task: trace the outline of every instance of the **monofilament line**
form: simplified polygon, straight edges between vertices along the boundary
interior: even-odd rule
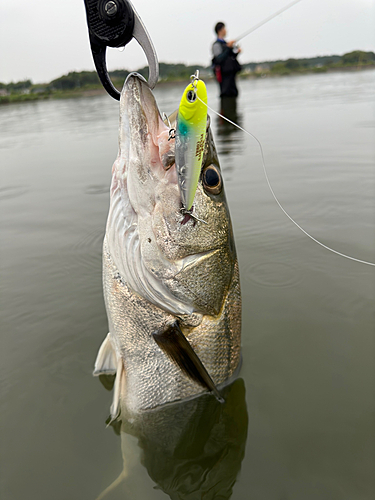
[[[228,122],[242,131],[246,134],[253,138],[258,144],[260,149],[264,174],[269,188],[274,199],[280,208],[283,212],[295,226],[299,229],[308,237],[313,241],[319,245],[327,250],[336,254],[340,256],[362,264],[370,265],[371,266],[375,266],[375,263],[370,262],[358,259],[347,255],[337,251],[329,247],[318,240],[311,235],[306,231],[288,214],[279,201],[276,196],[270,183],[266,169],[263,148],[261,143],[256,136],[246,130],[237,124],[226,117],[222,115],[210,107],[205,103],[198,97],[201,102],[206,105],[209,110],[215,114]]]
[[[255,25],[245,32],[243,33],[238,37],[237,37],[235,41],[237,42],[244,38],[265,24],[290,8],[301,1],[302,0],[294,0],[294,1],[284,7]]]

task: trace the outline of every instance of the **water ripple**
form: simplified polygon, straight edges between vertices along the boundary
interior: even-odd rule
[[[91,185],[87,186],[84,188],[84,192],[85,194],[94,195],[98,195],[105,194],[109,193],[109,187],[110,186],[102,184],[104,185]]]
[[[297,285],[302,281],[303,276],[301,272],[291,265],[278,262],[264,262],[245,267],[243,275],[246,280],[254,282],[259,285],[270,287],[275,287],[279,288],[290,287]]]
[[[89,231],[84,232],[72,246],[72,254],[77,262],[84,268],[94,270],[100,268],[101,255],[103,238],[104,238],[105,227],[99,226]]]

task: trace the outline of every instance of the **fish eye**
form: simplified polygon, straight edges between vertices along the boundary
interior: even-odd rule
[[[187,94],[187,98],[190,103],[191,101],[191,103],[195,101],[197,96],[196,97],[196,92],[195,92],[192,90],[190,90]]]
[[[216,195],[220,193],[222,189],[222,181],[221,174],[218,168],[214,165],[210,165],[203,171],[202,178],[203,186],[206,191],[211,194],[215,194]]]

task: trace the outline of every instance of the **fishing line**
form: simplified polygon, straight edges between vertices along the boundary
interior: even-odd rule
[[[340,256],[362,264],[370,265],[371,266],[375,266],[375,263],[370,262],[358,259],[347,255],[337,251],[329,247],[318,240],[311,235],[298,224],[287,212],[283,207],[277,198],[271,185],[267,174],[264,156],[263,148],[261,143],[256,136],[246,130],[239,125],[219,113],[213,109],[205,103],[197,96],[198,99],[206,105],[209,110],[221,118],[225,120],[242,131],[246,134],[253,138],[258,144],[260,149],[263,169],[266,181],[273,197],[276,202],[284,214],[288,217],[291,222],[307,236],[313,241],[322,247]]]
[[[283,8],[271,15],[248,30],[235,39],[236,42],[244,38],[251,33],[271,20],[287,10],[293,6],[301,1],[302,0],[295,0]]]

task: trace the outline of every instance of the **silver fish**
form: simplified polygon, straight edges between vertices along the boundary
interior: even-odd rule
[[[161,118],[154,96],[142,78],[132,73],[126,80],[121,94],[120,107],[119,152],[112,169],[112,181],[110,193],[110,206],[103,248],[103,287],[109,326],[109,332],[100,349],[96,360],[94,375],[116,374],[111,415],[112,419],[116,418],[123,404],[128,411],[136,412],[197,395],[205,390],[211,390],[220,400],[220,395],[216,386],[224,383],[235,373],[240,361],[241,302],[238,266],[231,223],[216,151],[208,121],[201,176],[195,197],[193,213],[181,213],[182,208],[174,159],[174,140],[169,140],[169,129]]]

